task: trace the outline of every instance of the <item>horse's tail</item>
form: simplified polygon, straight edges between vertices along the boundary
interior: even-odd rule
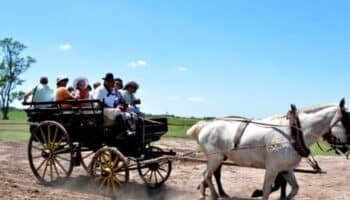
[[[203,127],[207,124],[209,124],[207,123],[209,122],[201,120],[203,121],[199,121],[187,130],[187,136],[188,136],[194,139],[198,140],[198,136]]]

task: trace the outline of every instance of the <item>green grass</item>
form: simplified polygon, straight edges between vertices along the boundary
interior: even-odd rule
[[[9,115],[10,120],[12,121],[16,121],[25,122],[27,121],[27,117],[26,112],[22,111],[13,111],[15,112],[10,112]],[[2,114],[0,111],[0,121],[3,121],[1,120],[2,118]]]
[[[29,139],[29,127],[26,123],[27,121],[27,117],[25,112],[23,111],[13,111],[15,112],[10,112],[9,115],[10,120],[0,120],[0,140],[20,141],[24,141]],[[2,113],[0,113],[0,119],[2,119]]]
[[[9,116],[11,120],[0,120],[0,140],[20,141],[24,141],[28,140],[29,136],[29,127],[26,123],[27,119],[26,113],[21,111],[16,111],[14,112],[10,112]],[[190,118],[168,117],[168,128],[169,130],[165,137],[172,138],[185,138],[187,129],[191,127],[195,123],[200,119]],[[327,152],[323,152],[315,143],[311,148],[313,155],[329,155],[331,156],[336,155],[334,151]],[[323,149],[329,149],[329,147],[325,142],[320,142]]]

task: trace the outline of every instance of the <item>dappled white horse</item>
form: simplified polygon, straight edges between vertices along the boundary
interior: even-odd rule
[[[286,171],[283,176],[292,187],[291,191],[287,198],[291,199],[298,193],[298,184],[293,169],[298,165],[302,158],[294,148],[289,126],[289,122],[284,115],[251,122],[246,128],[240,140],[239,146],[235,147],[234,141],[236,130],[241,122],[227,119],[219,119],[211,121],[201,121],[192,126],[187,132],[188,135],[195,139],[201,146],[208,160],[207,167],[204,172],[200,187],[201,198],[205,198],[205,185],[209,186],[211,192],[211,196],[214,200],[218,196],[212,183],[211,178],[214,172],[226,157],[241,166],[266,169],[263,187],[263,199],[268,199],[272,185],[278,173],[282,171]],[[346,132],[345,128],[341,122],[342,114],[345,110],[345,101],[341,100],[340,105],[327,105],[317,106],[304,110],[299,113],[299,118],[304,135],[303,135],[306,146],[310,146],[315,142],[323,135],[330,131],[337,138],[342,142],[346,143]],[[261,125],[261,123],[277,125],[278,126],[269,126]]]

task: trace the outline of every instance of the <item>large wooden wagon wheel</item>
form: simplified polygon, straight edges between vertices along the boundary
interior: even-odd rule
[[[41,183],[46,184],[54,183],[63,179],[69,177],[73,169],[73,147],[69,136],[66,130],[62,125],[55,121],[44,121],[37,126],[31,133],[28,146],[28,157],[30,166],[32,171],[36,177]]]
[[[115,194],[117,188],[122,186],[129,181],[129,174],[128,163],[125,157],[119,151],[114,148],[100,148],[95,154],[93,158],[92,162],[90,166],[90,173],[98,183],[101,190],[105,189],[109,192],[113,191]]]
[[[172,169],[172,162],[169,160],[162,160],[164,161],[154,162],[149,164],[143,165],[138,162],[138,172],[143,181],[146,183],[148,187],[152,188],[156,188],[162,185],[169,177],[171,173]],[[158,155],[162,153],[163,151],[160,147],[150,146],[148,149],[148,153]]]

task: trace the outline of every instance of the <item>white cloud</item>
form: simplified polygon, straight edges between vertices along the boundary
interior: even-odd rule
[[[135,60],[137,61],[133,61],[128,64],[129,67],[133,68],[142,67],[147,65],[147,62],[143,60]]]
[[[189,69],[188,68],[183,66],[179,66],[178,68],[177,66],[177,71],[182,72],[187,72]]]
[[[64,43],[66,44],[62,44],[58,45],[57,49],[61,51],[70,51],[68,50],[72,49],[72,45],[68,43]]]
[[[166,99],[170,101],[176,101],[180,100],[180,97],[179,96],[171,95],[172,96],[167,96]]]
[[[190,97],[187,99],[191,102],[196,103],[205,103],[208,101],[204,98],[200,97]]]

